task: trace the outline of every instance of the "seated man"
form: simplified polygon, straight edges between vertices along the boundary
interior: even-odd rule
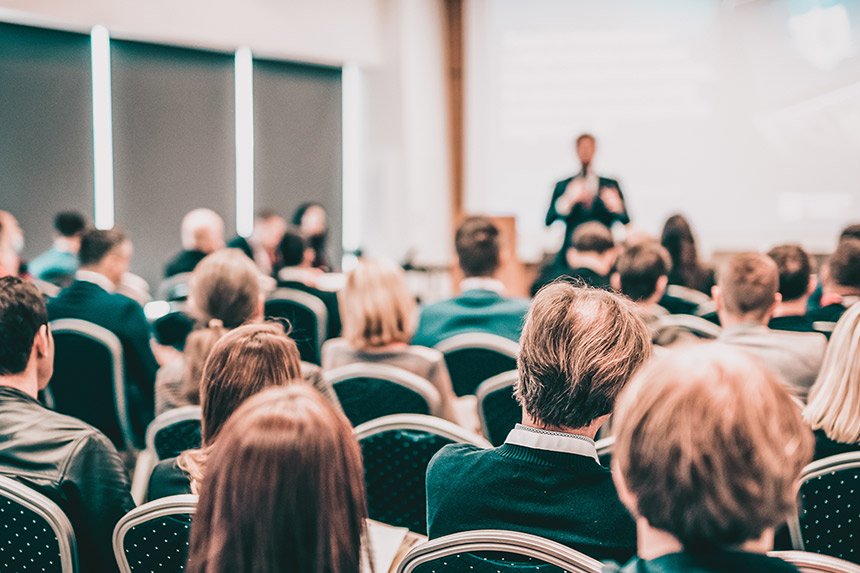
[[[278,246],[287,228],[286,220],[282,216],[271,210],[266,209],[257,213],[255,217],[253,231],[247,238],[239,235],[231,239],[228,243],[227,247],[239,249],[256,263],[261,273],[269,277],[283,264],[279,259]]]
[[[225,246],[224,233],[224,224],[222,218],[212,210],[204,208],[197,208],[186,214],[181,223],[181,237],[183,250],[171,259],[165,266],[164,278],[168,278],[175,275],[192,272],[199,262],[207,255]]]
[[[773,548],[775,530],[795,508],[800,471],[812,458],[812,433],[806,428],[796,405],[782,387],[777,376],[752,358],[727,348],[705,346],[660,358],[638,375],[625,390],[613,415],[616,438],[612,459],[613,474],[620,497],[637,519],[638,557],[621,569],[613,567],[604,570],[629,573],[718,572],[798,572],[794,566],[765,554]]]
[[[765,365],[780,374],[790,390],[797,398],[804,399],[815,380],[822,363],[826,344],[825,336],[817,333],[801,333],[771,330],[767,325],[776,306],[781,300],[778,290],[779,278],[776,263],[766,255],[755,253],[741,253],[730,258],[719,270],[717,285],[713,290],[714,298],[723,331],[717,342],[722,344],[740,348],[759,358]]]
[[[507,529],[538,535],[564,544],[596,558],[626,560],[635,552],[635,530],[633,521],[617,497],[609,470],[599,464],[594,442],[595,435],[610,414],[615,398],[637,369],[650,357],[652,349],[646,326],[636,314],[630,302],[605,290],[582,288],[561,281],[543,288],[532,303],[522,335],[515,394],[523,409],[522,423],[512,430],[502,446],[489,450],[462,444],[445,446],[431,461],[426,475],[428,534],[431,539],[453,533],[479,529]]]
[[[798,245],[788,244],[775,247],[768,252],[768,256],[776,263],[779,275],[779,286],[778,291],[781,297],[768,324],[770,329],[800,332],[815,332],[812,321],[806,316],[808,300],[815,288],[817,282],[812,274],[812,264],[809,256],[803,248]]]
[[[150,342],[150,329],[141,306],[131,299],[114,292],[122,277],[127,272],[132,254],[131,242],[121,230],[88,230],[82,237],[79,257],[81,266],[73,283],[48,302],[48,313],[51,321],[66,318],[81,319],[98,325],[114,333],[119,339],[123,347],[126,386],[132,427],[141,441],[148,424],[154,416],[154,381],[158,366]]]
[[[284,234],[278,246],[279,257],[284,266],[279,270],[276,278],[278,287],[301,290],[319,298],[325,305],[328,313],[327,334],[328,338],[340,337],[341,329],[341,322],[337,292],[319,288],[318,282],[324,273],[318,268],[312,266],[316,253],[304,236],[295,230],[289,229]]]
[[[461,224],[456,233],[455,242],[459,265],[465,277],[460,286],[461,294],[451,299],[426,306],[421,310],[418,326],[412,342],[417,345],[432,347],[441,341],[454,335],[473,332],[484,332],[498,335],[518,342],[529,303],[525,300],[503,297],[504,285],[495,278],[502,262],[499,230],[489,219],[482,217],[470,217]]]
[[[820,308],[809,312],[807,318],[813,322],[837,322],[847,308],[860,301],[860,240],[850,236],[841,240],[835,251],[828,260],[822,274],[822,294]]]
[[[13,478],[53,500],[69,518],[75,533],[80,571],[95,572],[116,571],[112,542],[113,529],[118,520],[134,506],[122,461],[110,441],[97,430],[78,420],[46,409],[37,400],[37,393],[47,386],[53,370],[54,343],[47,325],[47,314],[41,295],[34,286],[14,277],[0,278],[0,445],[0,475]]]
[[[544,286],[559,279],[587,286],[610,289],[609,275],[616,258],[617,252],[611,232],[606,226],[596,222],[587,222],[578,226],[573,234],[570,247],[567,251],[565,257],[560,257],[542,270],[540,275],[532,287],[533,296]]]
[[[80,247],[80,238],[86,226],[86,222],[83,216],[77,212],[59,212],[54,219],[54,228],[56,233],[52,247],[28,264],[28,272],[36,278],[63,287],[68,286],[72,281],[78,266],[78,259],[77,254]]]

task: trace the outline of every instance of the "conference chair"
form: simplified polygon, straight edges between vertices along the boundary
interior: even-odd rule
[[[522,418],[522,408],[514,396],[514,387],[518,377],[518,373],[515,369],[497,375],[481,383],[476,390],[478,412],[482,433],[495,447],[502,444],[509,433]]]
[[[369,517],[387,524],[407,528],[415,533],[426,534],[426,470],[430,460],[443,446],[454,443],[465,443],[487,448],[492,446],[485,439],[447,421],[429,416],[410,414],[398,414],[369,421],[355,428],[354,432],[362,450]]]
[[[116,335],[103,327],[78,319],[61,319],[50,322],[50,326],[55,342],[54,372],[46,392],[46,399],[58,412],[78,418],[99,429],[109,438],[120,451],[131,451],[140,445],[132,429],[129,416],[124,373],[122,345]]]
[[[177,274],[163,280],[160,284],[157,293],[157,298],[171,302],[176,301],[184,301],[188,298],[191,274],[191,272]]]
[[[714,340],[719,337],[723,329],[712,322],[698,316],[683,314],[671,314],[658,318],[651,326],[652,340],[657,344],[665,343],[669,345],[679,337],[694,338],[702,340]]]
[[[11,478],[0,476],[0,542],[0,571],[17,572],[73,573],[78,572],[75,536],[68,518],[53,501]]]
[[[514,531],[496,530],[476,530],[444,536],[419,545],[410,550],[398,566],[397,573],[427,573],[444,572],[495,573],[598,573],[602,570],[601,562],[566,546],[538,536]]]
[[[486,380],[501,373],[516,369],[516,361],[519,350],[518,344],[504,337],[487,333],[467,333],[454,336],[440,342],[434,347],[443,353],[452,381],[455,393],[459,396],[475,394],[478,386]]]
[[[680,285],[668,285],[660,304],[672,314],[683,314],[700,315],[704,312],[708,312],[715,310],[712,299],[705,294],[697,290]]]
[[[767,554],[780,559],[792,564],[802,573],[860,573],[860,566],[834,557],[801,551],[772,551]]]
[[[608,437],[597,440],[595,446],[599,461],[605,467],[610,467],[612,450],[614,449],[615,436],[608,436]]]
[[[355,363],[325,372],[324,379],[332,387],[343,410],[354,427],[367,421],[389,415],[406,413],[430,415],[440,415],[441,397],[432,383],[408,371],[389,365],[365,363]]]
[[[113,549],[120,573],[150,573],[154,571],[161,573],[181,573],[185,570],[188,554],[191,521],[196,509],[197,495],[185,494],[158,499],[140,506],[132,510],[119,520],[113,532]]]
[[[187,337],[193,330],[196,324],[194,319],[187,310],[187,303],[180,301],[171,302],[162,300],[148,302],[143,309],[150,323],[154,337],[159,344],[175,348],[183,352]]]
[[[799,512],[789,518],[788,523],[793,549],[828,555],[856,563],[860,563],[860,480],[860,452],[852,452],[829,457],[813,462],[804,469],[800,477]]]
[[[297,344],[302,360],[319,365],[321,361],[321,347],[327,336],[328,312],[323,301],[317,297],[301,290],[286,288],[278,288],[271,293],[266,300],[264,313],[267,318],[286,319],[290,324],[290,335]]]

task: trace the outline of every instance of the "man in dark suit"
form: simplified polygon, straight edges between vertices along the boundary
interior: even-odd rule
[[[810,311],[807,316],[812,322],[837,322],[847,308],[860,302],[860,240],[849,237],[841,240],[835,251],[827,261],[822,278],[822,295],[820,308]]]
[[[74,282],[48,303],[47,309],[50,320],[70,318],[88,321],[109,330],[119,338],[123,348],[126,390],[129,401],[130,423],[140,441],[154,414],[154,379],[159,366],[150,344],[150,329],[142,308],[137,302],[114,291],[128,269],[132,254],[132,244],[123,232],[116,229],[102,230],[88,230],[82,237],[79,254],[80,266]]]
[[[579,173],[556,183],[546,218],[545,224],[549,226],[558,220],[564,221],[566,226],[565,239],[558,257],[563,258],[569,246],[572,235],[577,227],[585,222],[598,221],[610,229],[616,221],[626,225],[630,220],[626,208],[622,191],[617,180],[599,176],[593,168],[593,159],[596,148],[596,140],[592,134],[582,134],[576,140],[576,152],[582,165]]]
[[[504,444],[491,450],[464,444],[449,445],[441,449],[430,462],[426,478],[428,534],[431,539],[458,532],[480,529],[505,529],[534,534],[559,542],[599,559],[627,560],[635,552],[635,525],[613,486],[610,469],[601,465],[594,445],[595,434],[609,417],[616,397],[637,369],[651,356],[650,334],[628,300],[604,290],[581,288],[563,282],[548,286],[534,299],[522,334],[515,394],[523,410],[522,422],[511,431]]]
[[[777,264],[779,276],[779,287],[778,291],[781,296],[781,300],[776,306],[768,325],[770,329],[800,332],[815,332],[812,321],[807,315],[807,306],[808,300],[816,285],[816,281],[812,273],[812,265],[810,257],[802,247],[793,244],[777,245],[766,254]]]
[[[179,274],[192,272],[199,262],[209,254],[225,247],[224,230],[224,224],[222,218],[212,210],[204,208],[197,208],[186,214],[181,223],[181,237],[183,250],[175,256],[166,264],[164,275],[165,279]]]
[[[617,250],[610,230],[601,223],[592,221],[580,225],[576,230],[564,257],[559,257],[544,267],[531,289],[533,297],[544,286],[559,279],[597,288],[610,289],[610,272],[617,256]]]
[[[459,265],[465,277],[460,285],[461,294],[456,297],[425,306],[421,311],[418,327],[413,338],[413,344],[431,347],[441,341],[454,335],[473,332],[484,332],[501,336],[518,342],[529,304],[527,300],[504,297],[504,285],[495,277],[502,263],[502,253],[498,228],[486,217],[470,217],[461,224],[456,233],[455,244]]]

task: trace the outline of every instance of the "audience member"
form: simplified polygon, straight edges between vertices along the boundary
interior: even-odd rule
[[[836,249],[828,260],[822,273],[822,295],[819,308],[809,312],[808,317],[811,321],[836,322],[848,308],[860,301],[860,241],[849,236],[839,242]]]
[[[540,275],[532,287],[533,296],[543,287],[559,279],[587,286],[610,289],[610,280],[609,276],[617,255],[617,251],[609,228],[594,221],[580,224],[573,233],[571,244],[564,258],[560,257],[542,270]]]
[[[148,499],[152,499],[196,491],[208,466],[207,459],[219,433],[229,417],[248,398],[268,387],[288,385],[302,380],[299,356],[295,342],[285,335],[283,328],[275,323],[240,325],[216,342],[204,366],[200,382],[200,399],[202,411],[202,449],[186,451],[180,457],[162,461],[156,467],[149,481]]]
[[[209,254],[225,247],[224,234],[224,223],[221,217],[212,210],[204,208],[197,208],[186,214],[181,223],[181,238],[183,250],[175,256],[166,264],[164,273],[165,279],[179,274],[192,272],[200,261]]]
[[[59,212],[54,219],[55,236],[52,247],[33,260],[28,263],[28,271],[33,277],[56,285],[60,287],[66,287],[74,280],[74,276],[78,266],[78,253],[80,246],[81,236],[86,227],[86,221],[82,214],[75,211]]]
[[[7,211],[0,210],[0,276],[18,276],[20,272],[20,254],[23,249],[24,243],[23,232],[17,220],[12,214]]]
[[[108,230],[93,230],[83,233],[79,254],[80,266],[73,283],[48,302],[48,312],[50,320],[73,318],[90,322],[109,330],[119,338],[123,351],[126,392],[128,399],[131,426],[142,446],[142,439],[146,428],[154,414],[154,379],[159,366],[150,344],[150,329],[142,308],[136,301],[114,292],[128,269],[132,255],[132,244],[123,232],[116,229]],[[85,380],[80,380],[81,385],[87,384]]]
[[[714,295],[717,311],[723,330],[717,342],[722,344],[738,347],[754,355],[780,375],[796,397],[803,399],[817,376],[821,365],[827,340],[822,334],[779,331],[768,329],[767,324],[781,298],[778,292],[779,277],[776,263],[766,255],[754,253],[743,253],[731,257],[720,269]]]
[[[358,362],[383,363],[409,371],[431,382],[439,392],[442,400],[442,414],[448,419],[457,421],[454,411],[455,397],[450,377],[443,355],[437,350],[409,344],[414,332],[415,300],[408,288],[403,271],[391,262],[363,259],[355,269],[348,274],[345,288],[341,293],[341,302],[343,326],[343,338],[330,339],[322,347],[322,368],[328,370]]]
[[[262,210],[256,215],[252,234],[248,237],[237,236],[230,240],[227,246],[231,248],[238,248],[256,263],[261,273],[267,276],[272,276],[274,271],[279,265],[277,248],[287,228],[287,223],[282,216],[271,210]]]
[[[696,290],[709,295],[715,283],[713,270],[702,264],[699,257],[696,241],[689,223],[683,215],[676,214],[669,217],[665,223],[663,228],[660,242],[668,252],[671,259],[671,269],[668,280],[670,285],[677,285]]]
[[[847,239],[853,239],[860,240],[860,223],[856,224],[852,224],[847,226],[841,231],[839,240],[840,242]]]
[[[609,469],[600,465],[594,443],[595,434],[608,418],[616,397],[639,366],[649,359],[652,351],[648,331],[628,300],[604,290],[581,288],[562,282],[542,288],[533,302],[523,330],[515,394],[523,409],[522,423],[511,431],[502,447],[487,450],[463,444],[446,446],[431,460],[427,474],[428,537],[432,538],[475,529],[512,529],[552,539],[597,558],[626,560],[635,552],[635,525],[616,495]]]
[[[815,455],[816,459],[847,452],[860,450],[860,379],[860,303],[847,310],[840,319],[830,340],[819,376],[810,391],[808,403],[804,411],[804,418],[814,431],[816,440]]]
[[[421,310],[419,322],[413,340],[414,344],[432,347],[441,341],[454,335],[472,332],[485,332],[501,336],[518,342],[529,303],[527,300],[504,297],[505,287],[496,277],[502,262],[502,249],[499,230],[491,220],[483,217],[470,217],[461,224],[456,233],[455,244],[459,266],[465,276],[460,285],[461,295],[451,299],[426,306]]]
[[[318,282],[324,272],[313,264],[316,254],[305,236],[293,230],[288,229],[284,234],[278,246],[281,262],[283,266],[277,273],[278,287],[297,289],[317,297],[325,304],[328,315],[327,326],[327,338],[340,336],[341,330],[341,320],[337,293],[332,291],[319,288]]]
[[[80,570],[90,572],[117,571],[112,549],[112,534],[116,521],[134,506],[122,461],[110,441],[102,434],[82,421],[56,413],[42,406],[37,399],[38,392],[47,386],[53,371],[54,344],[47,322],[47,313],[42,297],[35,286],[13,277],[0,278],[0,445],[0,474],[17,480],[56,502],[68,517],[74,529]]]
[[[294,213],[292,222],[306,238],[310,247],[315,255],[310,266],[329,272],[335,270],[326,248],[329,230],[327,212],[322,204],[315,202],[307,202],[299,206]]]
[[[800,245],[788,244],[775,247],[767,253],[770,258],[774,260],[778,268],[779,284],[778,290],[781,300],[776,306],[768,325],[770,329],[800,332],[815,332],[812,321],[806,316],[808,300],[816,285],[816,280],[812,273],[812,264],[809,256]]]
[[[794,566],[765,554],[772,549],[775,529],[795,507],[800,470],[811,460],[812,439],[794,402],[781,386],[777,376],[750,357],[724,347],[706,346],[672,354],[653,363],[637,376],[622,395],[613,416],[616,440],[613,452],[613,474],[620,497],[637,519],[638,557],[622,569],[609,569],[627,572],[798,572]]]
[[[294,386],[267,390],[248,400],[226,423],[220,439],[211,452],[211,469],[207,473],[191,532],[188,573],[266,573],[297,572],[358,573],[369,554],[365,522],[367,515],[361,454],[348,420],[317,393],[306,387]]]

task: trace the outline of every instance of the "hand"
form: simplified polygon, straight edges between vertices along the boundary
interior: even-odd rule
[[[624,205],[619,192],[616,188],[608,187],[604,187],[600,189],[599,195],[607,210],[616,214],[620,214],[624,212]]]

